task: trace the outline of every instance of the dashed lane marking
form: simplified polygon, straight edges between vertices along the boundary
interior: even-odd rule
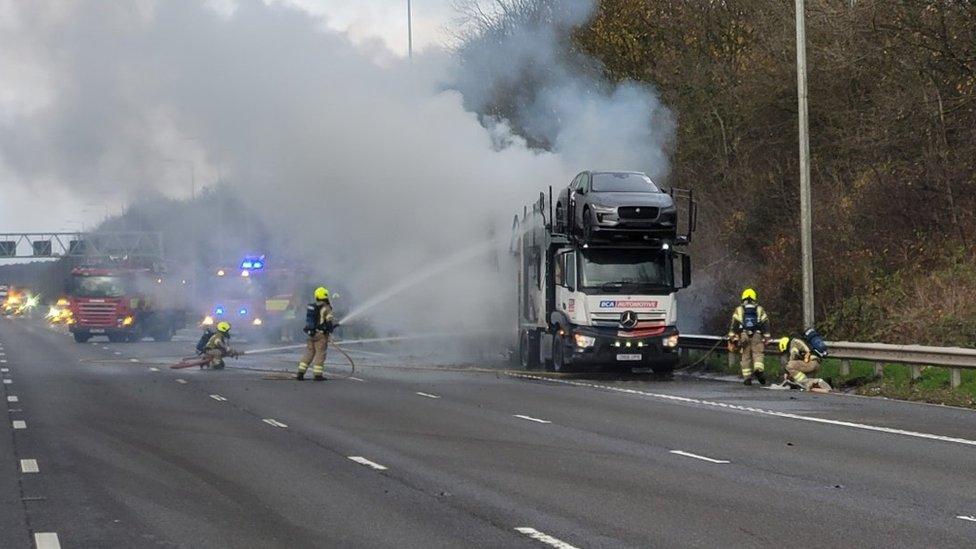
[[[8,378],[4,378],[6,379],[3,379],[3,383],[6,384],[12,384],[12,379]]]
[[[118,356],[122,355],[122,352],[118,351],[114,351],[116,352],[113,352],[113,354]]]
[[[159,368],[154,367],[150,367],[149,370],[149,371],[154,372],[158,372],[160,371]]]
[[[187,382],[186,380],[181,378],[177,378],[175,381],[180,384],[187,384]]]
[[[222,402],[226,402],[228,399],[218,394],[213,394],[209,395],[210,398],[216,401]]]
[[[348,459],[365,466],[378,470],[387,470],[387,467],[360,456],[349,456]]]
[[[27,427],[26,421],[22,420],[16,420],[12,421],[12,427],[15,429],[26,429]]]
[[[15,395],[11,395],[7,396],[7,401],[11,403],[14,403],[19,401],[19,397]]]
[[[576,549],[578,548],[559,539],[529,527],[518,527],[514,529],[524,535],[534,540],[555,548],[562,549]]]
[[[0,373],[8,373],[10,372],[9,368],[0,368]]]
[[[552,422],[550,421],[532,417],[527,415],[516,414],[514,417],[538,423],[545,424],[549,424]]]
[[[274,419],[268,418],[261,420],[264,422],[272,426],[280,428],[286,428],[289,427],[285,424]]]
[[[680,450],[671,450],[670,453],[704,461],[717,464],[727,464],[731,462],[727,460],[723,460],[715,459],[687,452]]]
[[[976,447],[976,440],[967,439],[891,428],[803,415],[713,401],[667,394],[655,393],[625,388],[531,375],[512,373],[512,377],[557,383],[640,396],[650,397],[667,401],[698,405],[715,409],[735,410],[770,416],[815,423],[846,427],[883,433],[900,435],[923,439],[956,443]]]
[[[348,379],[359,382],[365,382],[365,380],[357,377],[354,377],[350,376],[346,379]]]
[[[140,360],[135,358],[131,358],[130,357],[129,362],[133,363],[137,363],[141,361]]]
[[[35,545],[37,549],[59,549],[61,548],[58,536],[56,533],[35,533],[34,536]]]
[[[422,392],[417,392],[414,394],[424,397],[432,399],[437,399],[441,398],[440,396],[426,393]]]
[[[957,519],[959,519],[972,522],[976,522],[976,516],[967,516],[959,515],[961,516],[956,516]]]
[[[36,459],[21,459],[20,461],[21,473],[39,473],[39,467]]]

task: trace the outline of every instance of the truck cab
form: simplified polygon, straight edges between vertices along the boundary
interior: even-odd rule
[[[662,238],[654,230],[621,242],[586,240],[577,235],[554,231],[543,194],[530,211],[525,209],[521,218],[515,217],[512,250],[518,261],[517,287],[519,304],[517,342],[519,359],[523,367],[530,368],[543,365],[554,371],[624,369],[669,373],[676,367],[678,338],[676,293],[691,284],[690,256],[676,249],[677,245],[690,241],[690,234]]]

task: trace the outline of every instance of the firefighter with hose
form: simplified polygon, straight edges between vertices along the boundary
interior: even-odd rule
[[[814,392],[828,392],[832,389],[825,380],[807,376],[816,372],[820,367],[820,359],[827,356],[827,349],[822,337],[813,329],[808,329],[802,337],[782,337],[778,342],[779,351],[786,354],[787,362],[783,382],[783,387],[801,389]]]
[[[737,348],[741,354],[741,372],[745,385],[752,385],[754,379],[763,385],[767,385],[764,370],[764,348],[766,340],[770,338],[768,317],[763,307],[758,304],[756,291],[751,288],[746,288],[741,295],[741,304],[734,310],[728,336],[730,353]]]
[[[224,368],[225,364],[223,359],[228,356],[233,357],[239,356],[244,353],[230,347],[229,343],[231,326],[227,321],[218,323],[216,332],[209,338],[204,348],[203,354],[209,358],[209,366],[213,369],[220,369]]]
[[[329,290],[324,287],[318,287],[314,292],[315,301],[306,307],[306,324],[303,330],[308,337],[306,350],[298,365],[296,380],[303,380],[310,364],[313,369],[313,379],[317,381],[324,381],[324,367],[330,335],[338,325],[335,321],[333,310],[329,297]]]

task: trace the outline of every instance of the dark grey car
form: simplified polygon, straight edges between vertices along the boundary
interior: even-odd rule
[[[647,235],[673,239],[677,228],[677,210],[672,197],[657,187],[645,174],[638,172],[595,172],[585,171],[576,176],[571,184],[560,192],[556,204],[555,218],[557,231],[564,232],[569,231],[580,236],[586,241],[602,237],[617,238]]]

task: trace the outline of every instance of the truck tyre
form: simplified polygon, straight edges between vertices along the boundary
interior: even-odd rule
[[[561,336],[557,334],[552,335],[552,371],[557,372],[565,372],[569,370],[565,359],[565,345],[563,344]]]
[[[87,332],[73,332],[74,341],[78,343],[85,343],[91,338],[91,334]]]
[[[123,334],[109,333],[107,336],[108,340],[113,343],[118,343],[127,342],[128,338],[127,334]]]
[[[520,365],[523,369],[530,370],[538,368],[539,364],[539,340],[537,331],[523,330],[521,333],[519,343],[519,353]]]
[[[662,377],[670,377],[673,373],[676,368],[677,362],[677,358],[675,360],[653,365],[652,370],[655,375]]]

